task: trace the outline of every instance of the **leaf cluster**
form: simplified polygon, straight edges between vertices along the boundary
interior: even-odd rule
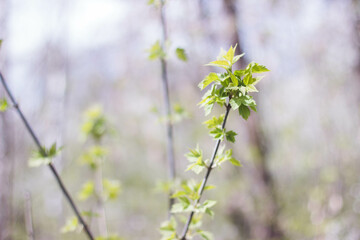
[[[226,103],[226,99],[229,99],[232,110],[238,110],[240,114],[246,121],[250,115],[250,109],[256,112],[256,103],[252,96],[249,95],[249,93],[258,91],[255,86],[262,78],[261,76],[254,76],[254,74],[261,73],[269,71],[266,67],[254,62],[250,63],[245,69],[233,71],[231,67],[245,54],[235,55],[236,46],[231,48],[226,52],[222,50],[216,61],[211,62],[206,66],[216,66],[225,69],[225,72],[217,73],[212,72],[209,74],[200,82],[199,87],[202,90],[211,85],[211,87],[204,95],[202,101],[198,104],[204,108],[206,116],[210,113],[216,103],[222,106]]]
[[[42,165],[46,165],[51,163],[53,158],[56,157],[63,148],[64,147],[57,148],[56,143],[53,143],[50,148],[47,148],[43,146],[41,150],[37,150],[33,151],[31,158],[30,158],[28,163],[29,167],[38,167]]]

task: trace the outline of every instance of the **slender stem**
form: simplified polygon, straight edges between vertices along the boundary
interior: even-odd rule
[[[38,138],[27,120],[24,115],[15,99],[10,90],[6,82],[6,81],[1,72],[0,73],[0,79],[2,84],[10,99],[21,119],[25,126],[27,130],[30,134],[37,147],[39,151],[43,156],[47,155]],[[90,240],[94,240],[94,238],[91,232],[86,223],[82,217],[79,211],[72,198],[64,184],[57,171],[52,163],[49,163],[48,165],[56,180],[61,190],[65,196],[78,219],[83,226],[87,235]]]
[[[165,105],[166,117],[167,145],[167,153],[169,177],[169,181],[174,181],[176,176],[175,163],[174,153],[173,132],[173,126],[171,117],[172,115],[171,111],[171,107],[169,93],[169,89],[167,69],[167,63],[165,58],[161,58],[161,65],[163,92]],[[165,45],[167,40],[166,19],[165,17],[164,0],[160,0],[160,14],[162,29],[162,48],[165,49]],[[171,208],[174,203],[174,199],[170,197],[172,196],[172,191],[170,191],[169,196],[169,217]]]
[[[32,204],[31,195],[27,190],[24,194],[24,199],[25,201],[24,205],[25,211],[24,210],[25,220],[25,225],[26,229],[27,237],[28,240],[32,240],[36,239],[34,237],[33,223],[32,214]]]
[[[106,213],[104,201],[103,196],[104,189],[103,182],[103,175],[102,171],[103,167],[103,159],[99,159],[99,162],[96,169],[95,170],[94,175],[95,187],[95,191],[97,199],[96,207],[99,214],[98,220],[98,224],[99,232],[101,236],[106,237],[108,236],[107,224],[106,219]],[[100,146],[101,145],[101,141],[100,140],[96,140],[96,145]]]
[[[215,146],[211,159],[210,163],[207,169],[207,171],[202,181],[202,183],[198,192],[199,196],[199,197],[195,202],[194,206],[198,205],[200,201],[202,195],[211,172],[220,144],[222,140],[218,139]],[[189,216],[187,221],[185,225],[180,239],[182,240],[186,240],[186,235],[189,229],[192,219],[194,215],[194,211],[192,211]],[[226,110],[224,119],[222,123],[222,129],[224,129],[226,124],[226,123],[231,107],[229,102],[226,106]]]

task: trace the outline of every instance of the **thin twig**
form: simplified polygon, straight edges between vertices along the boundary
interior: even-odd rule
[[[169,88],[167,70],[167,63],[165,58],[161,58],[161,65],[163,92],[165,105],[166,117],[167,144],[167,154],[169,174],[169,179],[172,183],[174,181],[176,176],[175,163],[174,153],[173,132],[173,126],[171,117],[172,115],[171,111],[171,107],[169,93]],[[163,49],[165,49],[167,38],[166,22],[164,4],[164,0],[160,0],[160,14],[162,29],[162,39],[161,44]],[[169,196],[169,217],[171,208],[174,203],[174,199],[170,197],[172,196],[172,191],[170,191]]]
[[[30,134],[37,147],[39,151],[43,156],[47,156],[47,155],[38,138],[34,132],[32,128],[22,112],[18,104],[15,99],[6,83],[6,81],[1,72],[0,73],[0,78],[1,82],[11,101],[14,107],[19,115],[27,130]],[[86,223],[82,217],[78,209],[59,175],[53,164],[50,162],[48,165],[56,180],[61,190],[65,196],[78,219],[83,226],[87,235],[90,240],[94,240],[94,238],[91,232]]]
[[[199,197],[195,202],[194,206],[197,206],[199,203],[204,190],[213,166],[219,147],[222,140],[218,139],[215,146],[210,163],[207,169],[207,171],[203,179],[202,183],[198,192],[199,196]],[[186,235],[189,229],[193,216],[195,212],[193,211],[192,211],[189,216],[185,226],[184,227],[180,240],[186,240]],[[225,127],[226,123],[231,107],[229,102],[226,106],[226,110],[224,119],[222,123],[222,131]]]
[[[32,240],[36,239],[34,237],[33,223],[32,214],[32,204],[31,195],[27,190],[24,194],[24,207],[25,223],[26,231],[28,240]]]
[[[99,215],[98,220],[98,225],[99,231],[101,236],[106,237],[108,236],[107,224],[106,219],[106,212],[104,204],[103,194],[104,190],[103,181],[103,170],[102,166],[103,162],[101,158],[98,164],[96,169],[95,170],[95,174],[94,178],[95,184],[95,194],[97,199],[96,208]],[[95,140],[97,146],[100,146],[101,144],[100,140]]]

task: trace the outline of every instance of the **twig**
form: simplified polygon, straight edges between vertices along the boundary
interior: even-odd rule
[[[26,229],[27,237],[28,240],[32,240],[36,239],[34,237],[33,223],[32,214],[32,204],[31,195],[27,190],[24,194],[24,201],[25,199],[24,206],[25,224]]]
[[[195,202],[194,206],[198,205],[200,201],[202,195],[206,185],[207,181],[212,170],[212,167],[214,163],[220,144],[222,140],[220,139],[218,139],[215,146],[210,163],[207,169],[207,171],[202,181],[202,183],[198,192],[199,196],[199,197]],[[192,211],[189,216],[185,226],[184,227],[180,240],[186,240],[186,235],[188,231],[190,225],[194,214],[196,212]],[[231,107],[229,102],[226,106],[226,110],[224,119],[222,123],[222,129],[221,127],[222,131],[225,127],[225,126]]]
[[[167,69],[167,63],[165,58],[161,58],[161,65],[163,92],[165,105],[166,117],[167,144],[167,152],[169,175],[169,180],[174,181],[176,175],[175,164],[174,152],[173,133],[173,126],[171,116],[172,116],[171,109],[170,101],[169,92]],[[164,4],[164,0],[160,0],[160,14],[162,29],[162,47],[164,50],[167,39],[166,20],[165,15]],[[172,196],[172,191],[170,191],[169,196],[169,217],[171,208],[174,203],[174,199],[170,197]]]
[[[0,71],[0,78],[1,82],[11,101],[14,107],[19,115],[27,130],[30,134],[37,147],[39,151],[43,156],[47,156],[47,155],[42,146],[38,138],[22,112],[19,106],[6,83],[5,79]],[[94,240],[94,238],[90,230],[81,215],[73,200],[65,186],[58,173],[51,161],[48,165],[58,184],[61,190],[65,196],[78,219],[83,226],[87,235],[90,240]]]

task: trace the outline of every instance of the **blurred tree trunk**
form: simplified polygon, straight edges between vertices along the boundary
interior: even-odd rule
[[[260,199],[254,199],[254,201],[263,203],[262,207],[255,210],[260,219],[257,220],[259,226],[248,223],[254,222],[248,214],[248,213],[243,212],[238,208],[231,210],[231,218],[234,224],[237,225],[243,223],[250,227],[243,236],[249,235],[250,239],[261,239],[265,240],[270,239],[285,239],[285,235],[279,225],[279,221],[278,217],[279,209],[273,177],[268,165],[268,161],[269,143],[264,133],[261,128],[261,124],[259,114],[253,114],[249,119],[246,129],[249,141],[249,149],[253,152],[251,161],[254,162],[253,174],[249,175],[253,178],[250,181],[261,189],[262,193],[255,198],[262,198]],[[236,6],[236,0],[224,0],[225,9],[231,25],[230,29],[231,31],[230,37],[232,45],[237,44],[241,54],[243,51],[242,41],[239,37],[238,24],[238,12]],[[248,63],[247,57],[242,57],[238,67],[244,68]],[[243,226],[238,226],[239,230],[244,232]]]
[[[0,240],[8,240],[12,239],[12,225],[13,213],[12,204],[13,182],[14,161],[13,140],[14,133],[12,125],[12,119],[9,111],[4,113],[0,113],[0,185]],[[0,3],[0,39],[3,39],[6,45],[7,39],[6,40],[7,30],[7,21],[8,17],[9,1],[5,0],[1,0]],[[5,58],[4,49],[0,49],[1,59],[1,63],[0,67],[2,71],[6,70],[6,63],[8,62]],[[2,88],[0,91],[1,96],[5,96],[5,93]]]

